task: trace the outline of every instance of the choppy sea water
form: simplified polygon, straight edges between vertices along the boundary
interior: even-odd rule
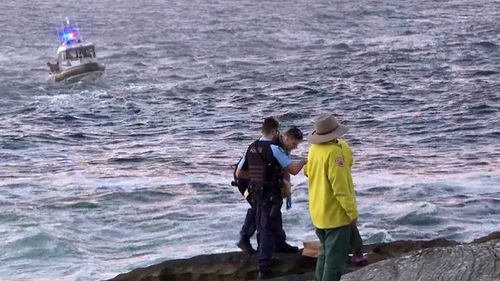
[[[356,162],[353,173],[357,188],[360,231],[366,243],[407,239],[432,239],[440,236],[465,242],[500,229],[500,26],[499,3],[494,1],[248,1],[160,1],[16,1],[0,2],[0,271],[0,280],[102,280],[137,267],[150,265],[164,260],[234,250],[247,205],[235,188],[230,186],[233,165],[252,140],[258,137],[261,118],[274,114],[284,126],[296,125],[310,133],[315,116],[331,110],[351,129],[346,137],[354,150]],[[105,76],[96,81],[68,84],[48,83],[45,62],[54,55],[57,44],[55,31],[64,15],[76,20],[85,39],[96,43],[98,56],[107,67]],[[308,215],[306,178],[301,175],[294,177],[294,207],[283,214],[288,238],[293,245],[316,237]],[[305,157],[308,144],[304,142],[295,153]]]

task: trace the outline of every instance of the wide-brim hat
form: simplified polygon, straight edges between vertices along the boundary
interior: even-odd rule
[[[327,142],[332,140],[337,139],[344,135],[347,131],[347,127],[343,125],[331,114],[324,114],[316,119],[314,126],[314,130],[310,135],[309,133],[308,139],[309,143],[313,144],[317,144]]]

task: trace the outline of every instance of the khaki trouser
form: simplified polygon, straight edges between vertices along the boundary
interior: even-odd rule
[[[350,225],[340,227],[331,229],[316,229],[316,233],[321,243],[320,254],[317,260],[315,276],[315,281],[339,281],[347,263],[350,245]]]

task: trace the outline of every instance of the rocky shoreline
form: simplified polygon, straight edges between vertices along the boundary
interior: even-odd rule
[[[476,280],[489,281],[500,280],[500,230],[470,243],[459,243],[455,241],[444,239],[436,239],[428,241],[401,241],[368,245],[363,248],[367,255],[370,265],[362,268],[351,263],[346,269],[350,273],[343,276],[342,280],[350,281],[371,280],[382,280],[409,281],[413,280],[428,281]],[[128,273],[120,274],[109,281],[200,281],[253,280],[257,279],[258,272],[256,255],[249,256],[240,252],[196,256],[188,259],[170,260],[144,268],[138,268]],[[314,271],[316,259],[298,254],[287,254],[281,253],[276,255],[278,261],[273,270],[280,273],[282,277],[271,279],[277,281],[299,281],[314,280]]]

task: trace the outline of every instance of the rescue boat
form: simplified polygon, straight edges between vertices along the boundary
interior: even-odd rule
[[[50,70],[49,78],[55,82],[66,81],[78,81],[85,77],[96,78],[104,74],[105,66],[97,61],[95,46],[91,42],[86,43],[82,40],[78,29],[70,23],[66,17],[64,28],[59,33],[59,40],[61,44],[57,50],[55,62],[48,62],[47,64]]]

